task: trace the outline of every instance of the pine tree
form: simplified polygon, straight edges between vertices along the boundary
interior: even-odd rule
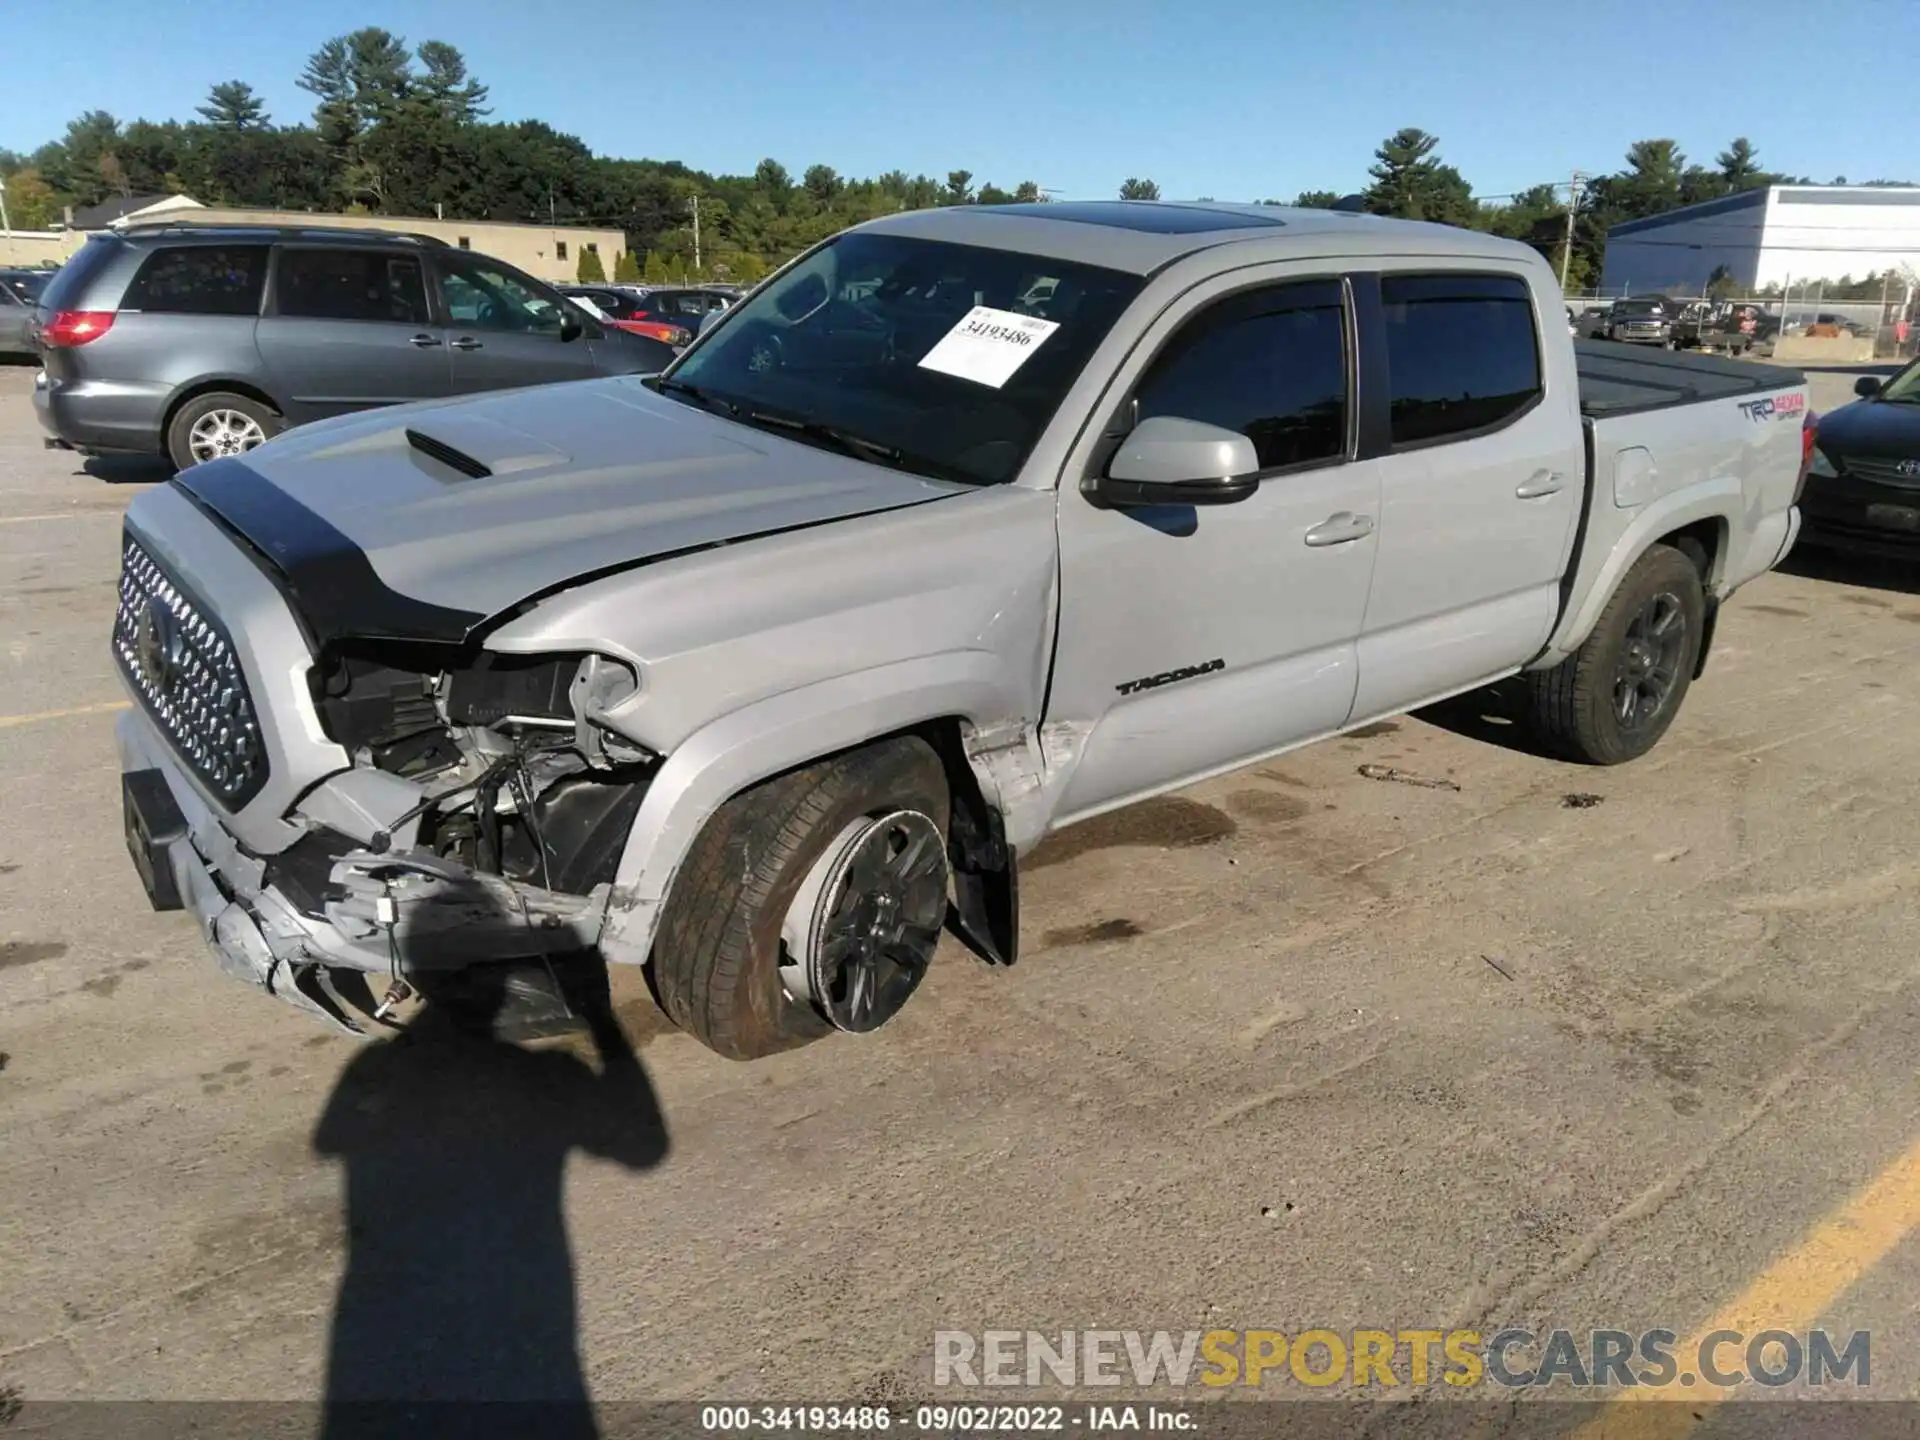
[[[234,80],[213,85],[206,103],[195,109],[214,129],[239,132],[264,128],[268,122],[263,102],[246,82]]]
[[[597,250],[583,246],[579,254],[576,271],[577,281],[582,284],[604,284],[607,278],[601,258]]]
[[[1160,197],[1160,192],[1156,182],[1150,179],[1128,178],[1120,187],[1119,198],[1123,200],[1136,200],[1157,201]]]
[[[640,266],[631,250],[622,250],[616,258],[613,277],[616,283],[639,283],[643,277]]]
[[[666,283],[673,285],[685,284],[687,278],[687,270],[686,263],[683,257],[676,253],[667,263],[665,273]]]
[[[655,285],[665,283],[667,278],[666,265],[657,252],[649,250],[646,255],[643,270],[644,283]]]
[[[1368,170],[1373,182],[1365,194],[1366,207],[1371,213],[1465,226],[1478,217],[1469,185],[1454,167],[1440,162],[1434,155],[1439,139],[1415,127],[1406,127],[1386,139],[1376,151],[1376,163]]]

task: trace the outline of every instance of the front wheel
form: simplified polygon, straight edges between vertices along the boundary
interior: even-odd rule
[[[1705,598],[1700,571],[1689,557],[1673,547],[1657,543],[1641,556],[1624,578],[1582,647],[1557,666],[1528,674],[1533,722],[1550,747],[1568,758],[1590,764],[1613,765],[1637,758],[1651,749],[1670,727],[1689,687],[1704,636]]]
[[[898,736],[788,772],[732,798],[710,818],[671,885],[650,959],[655,993],[673,1023],[725,1057],[746,1060],[793,1048],[838,1030],[862,1032],[884,1025],[919,987],[937,946],[948,903],[947,833],[950,804],[944,768],[934,749],[920,738]]]

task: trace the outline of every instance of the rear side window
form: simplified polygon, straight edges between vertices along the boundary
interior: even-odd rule
[[[1340,286],[1334,282],[1309,282],[1271,288],[1223,301],[1189,322],[1160,356],[1137,392],[1137,419],[1170,416],[1205,422],[1243,433],[1253,441],[1261,470],[1339,459],[1346,449],[1348,391],[1344,317]]]
[[[425,325],[429,319],[421,263],[411,255],[340,249],[284,250],[280,257],[276,293],[276,311],[283,316]]]
[[[267,247],[254,245],[192,246],[158,250],[147,259],[122,302],[122,308],[147,312],[237,316],[257,314],[267,267]]]
[[[1515,277],[1460,275],[1384,276],[1381,282],[1391,401],[1391,439],[1396,448],[1456,438],[1498,427],[1528,409],[1541,394],[1540,357],[1530,293],[1525,282]]]

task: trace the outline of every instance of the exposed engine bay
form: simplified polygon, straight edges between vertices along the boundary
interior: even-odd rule
[[[303,840],[262,864],[261,921],[270,956],[259,957],[271,990],[277,961],[306,1002],[352,1029],[354,1011],[379,1019],[413,992],[409,979],[496,961],[530,965],[533,990],[519,999],[565,1014],[561,970],[594,944],[620,857],[659,758],[603,724],[605,712],[638,692],[633,668],[600,655],[516,656],[384,643],[344,649],[311,669],[307,679],[323,729],[355,762],[308,793],[297,807],[310,828]],[[383,972],[390,978],[385,1001],[376,1004],[368,982]],[[273,924],[272,899],[291,909],[287,925]],[[302,943],[283,950],[278,940],[298,934]]]
[[[362,765],[411,782],[423,793],[415,812],[389,823],[383,834],[388,847],[399,837],[402,822],[419,821],[411,845],[474,871],[577,896],[611,882],[621,849],[658,758],[600,724],[597,717],[636,692],[638,680],[630,667],[598,655],[516,657],[486,653],[455,662],[443,651],[387,646],[334,656],[309,674],[323,728]],[[370,848],[383,852],[381,833]]]

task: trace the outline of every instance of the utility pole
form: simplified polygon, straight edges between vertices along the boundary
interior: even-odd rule
[[[697,194],[692,197],[693,238],[694,256],[694,271],[698,273],[702,270],[701,251],[700,218],[700,198]]]
[[[0,234],[4,235],[7,256],[10,258],[13,252],[10,221],[7,214],[5,197],[6,189],[5,180],[0,177]]]
[[[1567,284],[1580,185],[1583,179],[1583,173],[1575,169],[1571,178],[1566,215],[1566,226],[1559,278],[1561,288],[1564,297]]]

